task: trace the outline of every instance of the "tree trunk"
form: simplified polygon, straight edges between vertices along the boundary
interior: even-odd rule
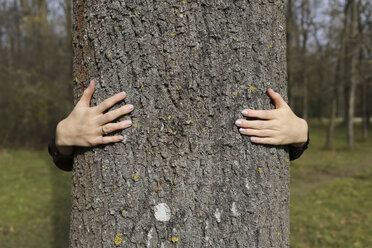
[[[361,91],[362,97],[362,136],[365,141],[368,137],[368,97],[367,99],[368,91],[368,85],[367,80],[364,80],[363,84],[362,93]]]
[[[154,247],[289,247],[289,159],[285,148],[251,144],[247,136],[240,135],[234,123],[243,108],[268,109],[274,108],[265,92],[270,87],[286,97],[286,60],[285,7],[282,1],[209,1],[187,2],[131,0],[106,2],[74,0],[74,77],[77,83],[74,88],[75,102],[79,99],[90,78],[98,83],[91,104],[96,105],[115,93],[124,90],[128,95],[125,101],[134,105],[136,109],[130,116],[134,124],[132,128],[123,131],[124,140],[120,143],[87,149],[79,149],[75,154],[73,176],[70,247]]]
[[[330,119],[329,121],[328,128],[326,143],[326,148],[329,149],[333,149],[333,143],[334,135],[335,123],[337,108],[337,104],[335,92],[332,93],[332,94]]]
[[[342,33],[341,40],[341,44],[337,58],[337,61],[335,69],[334,78],[332,85],[331,105],[331,109],[328,127],[326,143],[326,149],[333,149],[334,132],[336,119],[337,115],[337,109],[341,110],[340,109],[344,105],[339,103],[344,99],[340,99],[343,94],[340,94],[340,89],[343,89],[345,78],[345,72],[346,68],[345,64],[346,58],[346,43],[347,29],[348,21],[347,16],[349,5],[350,4],[346,3],[344,9],[345,16]],[[338,113],[343,113],[342,110]]]
[[[303,119],[307,120],[308,118],[308,75],[307,52],[308,31],[307,29],[309,25],[308,20],[310,16],[309,2],[306,0],[302,0],[301,5],[301,18],[300,22],[301,32],[301,59],[301,77],[303,90],[302,107],[302,115]]]
[[[350,86],[348,97],[348,107],[347,130],[347,142],[349,147],[352,147],[354,143],[354,119],[355,99],[356,89],[358,81],[358,75],[359,53],[360,49],[359,48],[359,4],[359,0],[351,0],[351,8],[350,15],[351,13],[350,41],[349,43],[350,49],[347,50],[350,52]]]

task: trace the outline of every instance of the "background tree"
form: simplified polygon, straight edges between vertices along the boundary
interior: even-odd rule
[[[185,247],[289,247],[289,176],[288,157],[283,147],[274,147],[251,144],[246,136],[242,137],[234,125],[243,108],[272,109],[266,90],[270,87],[286,96],[286,80],[285,5],[280,1],[237,1],[163,2],[149,3],[145,1],[108,2],[75,0],[74,5],[74,54],[75,100],[79,99],[89,80],[94,78],[98,84],[91,104],[95,105],[117,92],[125,90],[129,96],[125,99],[137,108],[131,115],[135,127],[125,132],[125,140],[121,143],[90,149],[80,149],[75,159],[73,175],[73,201],[70,236],[70,247],[110,247],[114,245],[158,247],[171,247],[173,242]]]
[[[0,102],[1,106],[0,111],[0,127],[0,147],[19,147],[44,148],[46,144],[55,130],[56,123],[64,117],[71,108],[72,95],[70,90],[72,84],[71,67],[71,61],[72,53],[71,42],[66,42],[66,34],[71,32],[59,18],[61,14],[57,8],[58,1],[34,0],[30,1],[22,0],[0,0]],[[71,20],[71,16],[66,15],[66,20]],[[59,0],[65,2],[69,1]]]

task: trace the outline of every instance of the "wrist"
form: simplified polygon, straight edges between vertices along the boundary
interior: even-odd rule
[[[55,141],[56,147],[60,154],[64,155],[65,156],[70,156],[73,152],[74,147],[73,146],[69,141],[69,140],[66,134],[65,121],[66,120],[61,120],[63,121],[59,122],[56,128],[56,134]]]
[[[297,147],[301,147],[305,145],[308,139],[308,125],[306,121],[304,119],[298,118],[299,120],[299,129],[300,131],[298,136],[296,142],[292,143],[292,146]]]
[[[65,119],[61,121],[60,121],[57,126],[56,129],[56,136],[55,140],[57,148],[58,147],[66,146],[70,146],[74,145],[69,141],[67,134],[66,136],[66,125],[65,121],[67,119]]]

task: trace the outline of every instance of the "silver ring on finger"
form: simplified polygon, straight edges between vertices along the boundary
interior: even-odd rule
[[[107,134],[104,129],[104,126],[101,127],[102,135],[107,135]]]

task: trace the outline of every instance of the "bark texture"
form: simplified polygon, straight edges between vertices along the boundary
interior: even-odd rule
[[[93,106],[119,91],[126,91],[128,95],[125,102],[135,105],[135,112],[124,118],[131,118],[134,124],[132,128],[121,131],[125,138],[121,143],[87,149],[80,149],[75,156],[73,174],[73,201],[70,234],[70,247],[289,247],[289,161],[286,148],[251,144],[247,136],[241,136],[234,124],[235,120],[242,117],[240,113],[243,108],[266,109],[274,108],[265,92],[269,86],[286,98],[286,55],[285,10],[284,1],[260,0],[256,1],[240,0],[157,1],[143,0],[109,1],[74,0],[74,52],[75,100],[79,99],[90,79],[96,79],[97,88],[92,101]]]

